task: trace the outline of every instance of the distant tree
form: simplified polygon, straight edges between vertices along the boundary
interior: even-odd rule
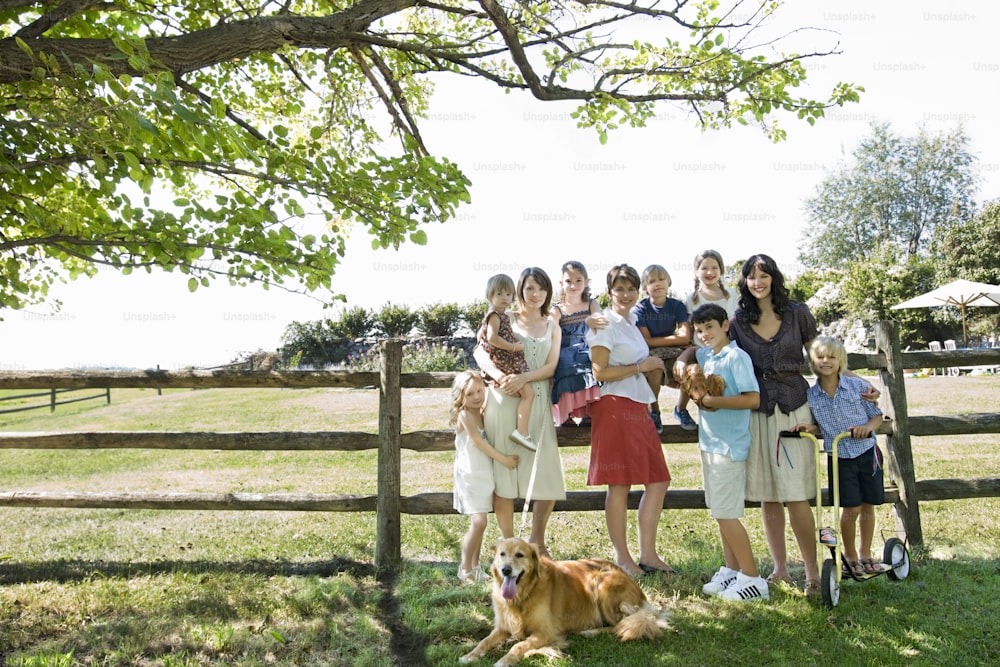
[[[995,200],[988,203],[981,212],[966,222],[951,226],[940,237],[937,244],[937,253],[940,258],[937,269],[939,282],[943,283],[960,278],[993,284],[1000,284],[1000,201]]]
[[[417,324],[419,315],[407,306],[389,303],[385,303],[375,314],[376,328],[381,335],[390,338],[407,337]]]
[[[462,324],[462,309],[455,303],[437,303],[425,306],[418,311],[418,317],[417,328],[420,333],[426,336],[437,337],[452,337]]]
[[[477,333],[489,308],[489,303],[483,298],[471,302],[464,306],[462,318],[466,326],[473,335]]]
[[[619,0],[448,0],[349,0],[103,2],[96,0],[16,0],[0,3],[0,306],[17,309],[44,300],[53,281],[95,273],[101,265],[123,272],[158,269],[184,274],[192,291],[219,277],[239,285],[254,281],[295,291],[329,291],[353,225],[369,233],[375,248],[427,242],[426,225],[451,219],[460,203],[469,201],[469,180],[457,165],[425,146],[419,120],[427,115],[433,87],[443,77],[484,82],[506,91],[522,91],[541,101],[570,102],[577,125],[595,129],[602,142],[616,126],[641,126],[656,113],[658,103],[680,104],[705,129],[757,123],[775,141],[785,136],[776,119],[784,113],[814,123],[828,107],[858,101],[859,88],[838,82],[827,94],[800,96],[808,62],[838,52],[833,34],[816,30],[808,48],[782,53],[784,40],[767,31],[780,2]]]
[[[316,368],[322,368],[343,362],[348,356],[347,341],[334,329],[332,320],[324,319],[304,323],[295,321],[287,325],[282,337],[281,357],[285,366],[293,366],[293,360],[297,360],[296,366],[306,366]]]
[[[372,335],[376,322],[374,313],[368,309],[361,306],[356,306],[344,309],[332,324],[331,329],[336,333],[346,338],[353,339],[363,338]]]
[[[887,124],[873,125],[871,135],[863,139],[852,155],[852,161],[842,164],[818,185],[816,195],[805,202],[809,220],[800,250],[800,259],[814,269],[837,269],[853,262],[869,260],[888,246],[897,250],[899,258],[927,256],[934,235],[973,215],[976,184],[973,155],[968,150],[969,140],[961,128],[933,136],[921,128],[916,137],[903,137],[894,133]]]
[[[847,316],[847,311],[840,288],[840,284],[843,279],[843,274],[838,271],[829,271],[821,272],[810,270],[797,276],[787,283],[790,299],[809,305],[811,312],[818,322],[822,324],[827,324]]]
[[[843,277],[838,286],[848,318],[857,318],[869,325],[880,320],[893,320],[898,323],[900,338],[904,345],[924,344],[934,338],[936,326],[930,309],[915,309],[891,310],[891,306],[933,288],[935,271],[933,260],[916,257],[902,259],[897,248],[888,244],[880,247],[869,258],[850,263],[843,271]]]

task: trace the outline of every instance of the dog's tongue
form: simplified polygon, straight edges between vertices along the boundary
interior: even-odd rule
[[[504,576],[501,588],[501,593],[504,598],[508,600],[513,599],[516,595],[516,589],[517,585],[516,578],[511,576]]]

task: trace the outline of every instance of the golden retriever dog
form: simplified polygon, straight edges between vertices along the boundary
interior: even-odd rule
[[[702,368],[699,364],[689,364],[685,368],[681,382],[681,386],[694,402],[698,404],[705,395],[720,396],[724,393],[725,383],[722,377],[714,374],[705,375]]]
[[[495,629],[459,661],[463,663],[473,662],[510,639],[517,640],[506,655],[494,664],[498,667],[507,667],[530,655],[541,654],[551,657],[561,657],[568,633],[614,632],[621,641],[658,637],[666,626],[665,614],[651,604],[640,587],[625,571],[611,562],[595,559],[556,561],[540,556],[536,546],[520,539],[502,539],[494,548],[492,599]]]

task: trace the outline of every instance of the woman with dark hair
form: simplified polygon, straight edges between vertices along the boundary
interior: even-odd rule
[[[549,556],[545,542],[545,530],[556,500],[565,500],[565,486],[550,404],[551,380],[559,358],[561,331],[549,316],[552,296],[552,283],[544,271],[536,266],[523,269],[516,286],[517,312],[511,315],[512,329],[523,344],[528,372],[506,375],[496,369],[485,350],[477,346],[474,356],[481,369],[498,381],[488,388],[484,417],[484,425],[488,441],[505,456],[518,455],[517,469],[511,470],[501,465],[494,465],[495,494],[494,499],[494,513],[503,538],[514,537],[514,500],[518,498],[532,499],[532,526],[528,541],[537,545],[543,555]],[[517,446],[508,437],[517,422],[518,393],[530,381],[535,395],[527,429],[538,451],[531,452]]]
[[[644,373],[665,369],[663,360],[650,355],[648,345],[636,326],[631,312],[639,297],[640,277],[634,268],[624,264],[612,267],[607,276],[607,288],[612,305],[602,312],[608,326],[587,334],[594,375],[601,384],[601,399],[592,404],[591,454],[587,485],[608,485],[605,507],[607,527],[618,565],[632,575],[675,571],[657,554],[656,535],[665,495],[671,479],[659,437],[648,408],[654,397]],[[633,484],[643,484],[645,488],[638,508],[639,561],[633,559],[627,543],[627,516],[629,492]]]
[[[815,319],[806,305],[790,300],[783,275],[773,258],[757,253],[743,263],[739,284],[739,307],[731,319],[730,336],[751,357],[760,390],[760,405],[751,415],[751,446],[746,468],[747,486],[746,499],[761,502],[764,530],[775,567],[767,582],[793,583],[788,573],[785,537],[785,508],[803,560],[806,574],[805,592],[809,597],[820,594],[815,522],[809,501],[816,495],[816,452],[811,440],[778,437],[781,431],[796,430],[796,425],[814,423],[807,401],[807,383],[801,372],[805,360],[804,351],[818,333]],[[878,391],[871,386],[863,397],[877,401]]]

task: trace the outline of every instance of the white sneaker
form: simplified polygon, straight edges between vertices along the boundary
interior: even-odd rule
[[[537,452],[537,446],[533,441],[530,435],[523,435],[516,430],[510,434],[510,440],[533,452]]]
[[[769,593],[767,581],[760,577],[750,577],[739,572],[736,577],[736,581],[718,595],[719,599],[738,601],[769,600]]]
[[[731,569],[723,565],[713,576],[711,580],[703,586],[702,592],[707,595],[714,596],[718,595],[736,582],[738,571]]]

